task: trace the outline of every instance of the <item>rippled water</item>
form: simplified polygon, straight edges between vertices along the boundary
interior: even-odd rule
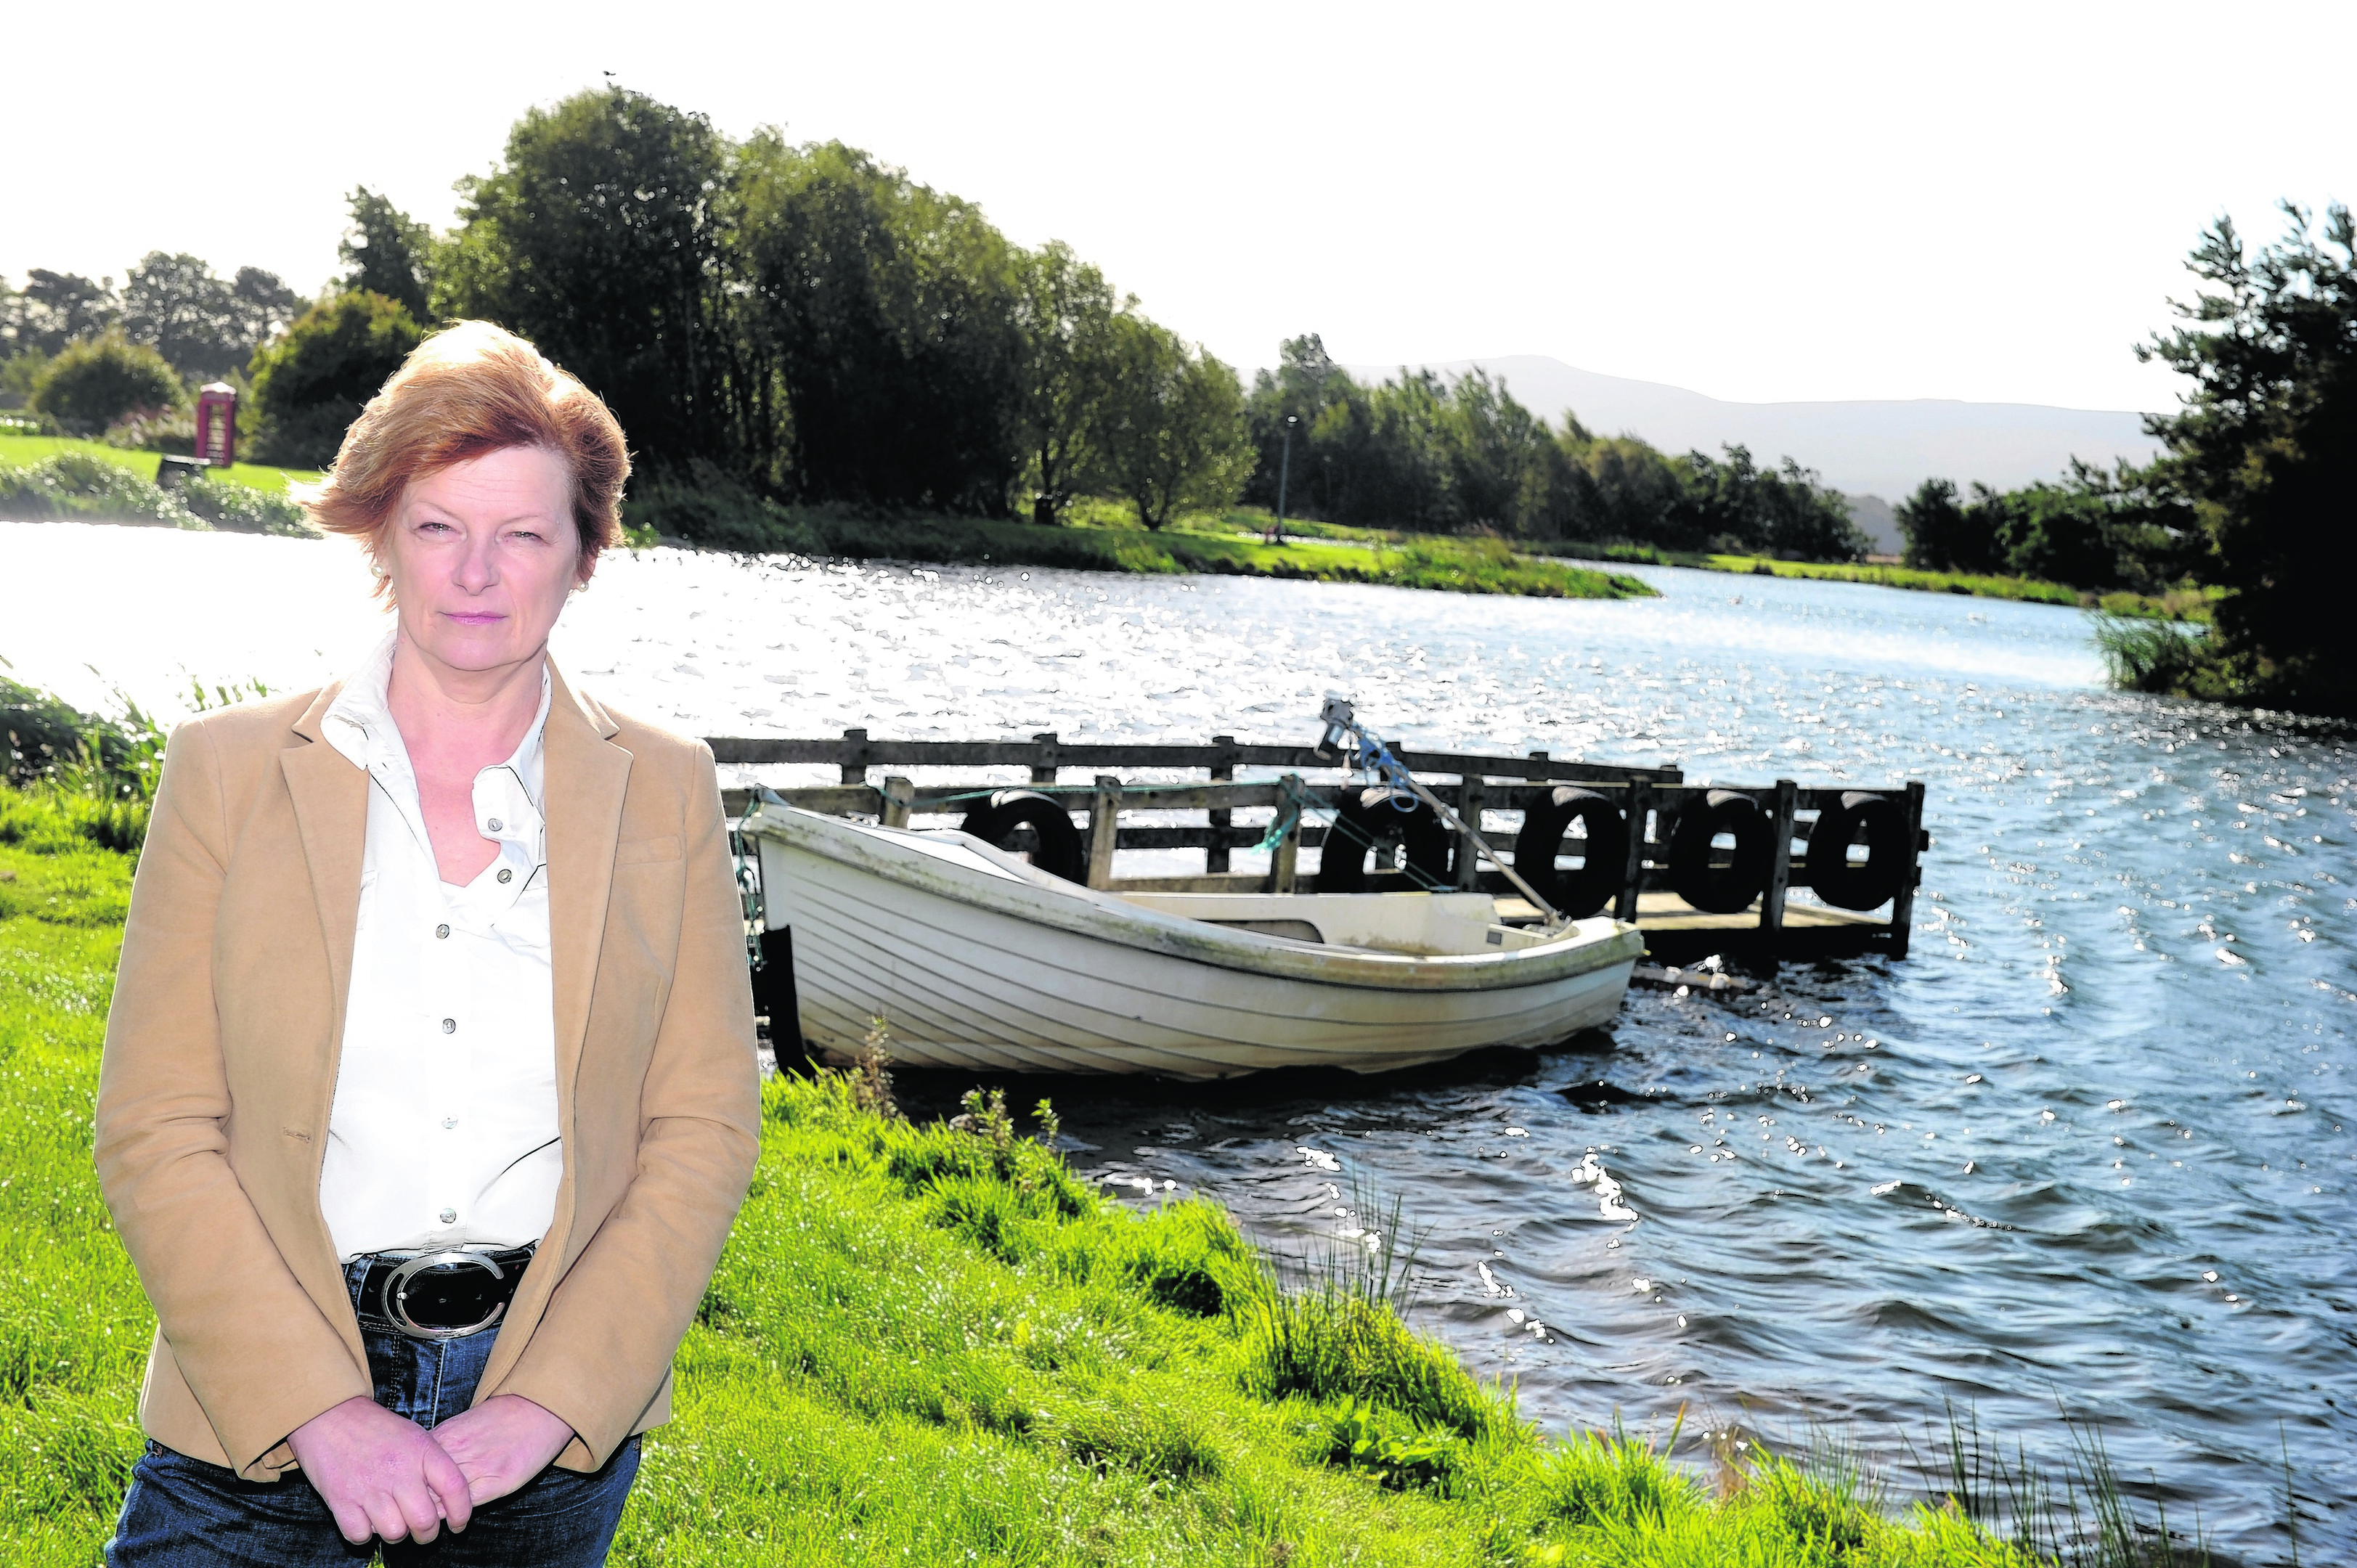
[[[1484,599],[1335,585],[881,567],[792,568],[659,552],[610,563],[560,629],[560,657],[617,705],[697,733],[822,734],[861,724],[884,736],[1308,739],[1324,691],[1352,692],[1369,720],[1407,742],[1681,763],[1693,779],[1926,780],[1932,832],[1912,959],[1783,967],[1763,990],[1727,1003],[1635,991],[1617,1026],[1569,1051],[1494,1056],[1383,1079],[1293,1075],[1204,1089],[1069,1080],[1049,1085],[1089,1169],[1213,1194],[1280,1247],[1347,1246],[1372,1194],[1400,1197],[1417,1231],[1420,1313],[1552,1428],[1628,1422],[1797,1438],[1827,1423],[1900,1467],[1952,1405],[2051,1463],[2073,1452],[2058,1409],[2084,1419],[2124,1477],[2237,1558],[2287,1558],[2283,1452],[2288,1449],[2305,1562],[2357,1558],[2357,1264],[2350,1078],[2357,1025],[2357,800],[2350,736],[2107,692],[2074,611],[1851,586],[1641,569],[1664,597],[1615,605]],[[306,684],[348,665],[379,626],[342,546],[61,525],[0,525],[1,650],[18,675],[92,700],[112,684],[167,708],[188,676]]]

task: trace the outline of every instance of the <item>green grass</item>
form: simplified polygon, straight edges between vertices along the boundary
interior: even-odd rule
[[[740,551],[1146,574],[1198,573],[1370,584],[1457,592],[1574,598],[1652,597],[1654,590],[1632,577],[1525,555],[1493,539],[1382,535],[1361,530],[1325,529],[1320,536],[1272,546],[1259,540],[1263,514],[1241,510],[1181,517],[1162,531],[1146,531],[1125,506],[1086,501],[1071,508],[1066,526],[908,513],[872,515],[835,507],[789,507],[755,498],[716,478],[712,482],[689,487],[655,480],[635,489],[626,503],[626,522],[638,543],[673,539]]]
[[[1527,551],[1617,563],[1672,565],[1733,574],[1851,582],[1911,590],[2093,608],[2116,617],[2206,622],[2222,588],[2187,585],[2153,595],[2121,590],[2100,592],[2026,577],[1924,570],[1884,564],[1792,562],[1750,555],[1670,551],[1649,545],[1546,542],[1521,546]]]
[[[25,467],[64,453],[86,453],[120,467],[144,479],[155,480],[160,455],[113,447],[97,441],[0,433],[0,467]],[[290,482],[314,482],[321,476],[315,472],[240,463],[210,473],[210,478],[242,485],[271,494],[285,495]]]
[[[764,1088],[764,1149],[750,1194],[679,1359],[674,1421],[651,1435],[613,1560],[628,1565],[1014,1563],[1023,1564],[1652,1564],[1658,1568],[2025,1568],[2036,1559],[1947,1508],[1895,1509],[1846,1461],[1722,1458],[1709,1479],[1619,1433],[1546,1442],[1517,1415],[1510,1391],[1476,1381],[1444,1347],[1405,1326],[1391,1291],[1399,1259],[1351,1257],[1287,1289],[1216,1206],[1189,1200],[1139,1213],[1113,1204],[986,1105],[972,1126],[913,1125],[864,1105],[854,1079],[834,1074],[775,1079]],[[132,863],[59,794],[0,791],[0,1242],[11,1262],[0,1272],[0,1562],[86,1565],[96,1558],[136,1455],[135,1394],[152,1317],[100,1202],[90,1162],[91,1098]]]

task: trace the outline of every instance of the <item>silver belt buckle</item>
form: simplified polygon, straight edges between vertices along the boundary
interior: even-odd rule
[[[411,1337],[432,1341],[445,1341],[470,1336],[494,1325],[503,1313],[506,1303],[498,1303],[485,1318],[472,1325],[451,1328],[436,1328],[420,1325],[411,1318],[405,1308],[405,1287],[416,1274],[428,1268],[450,1264],[471,1264],[487,1270],[494,1279],[505,1279],[504,1272],[497,1262],[484,1254],[461,1251],[447,1251],[423,1254],[402,1262],[387,1278],[382,1292],[382,1305],[386,1317]]]

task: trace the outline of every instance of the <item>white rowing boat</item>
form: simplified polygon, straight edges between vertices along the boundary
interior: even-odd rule
[[[811,1047],[839,1060],[855,1057],[875,1017],[888,1020],[890,1059],[907,1065],[994,1071],[1114,1072],[1211,1079],[1279,1067],[1324,1066],[1369,1072],[1437,1061],[1490,1046],[1549,1046],[1614,1017],[1644,943],[1635,927],[1598,917],[1548,930],[1502,924],[1487,893],[1183,894],[1103,891],[1063,880],[965,833],[888,828],[764,802],[745,816],[741,832],[759,854],[768,928],[790,928],[802,1033]]]

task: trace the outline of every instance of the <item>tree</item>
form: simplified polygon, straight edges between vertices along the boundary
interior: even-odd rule
[[[1893,515],[1906,543],[1901,560],[1907,566],[1922,570],[1980,573],[1993,570],[1994,538],[1970,525],[1953,481],[1942,478],[1926,478],[1910,497],[1893,508]]]
[[[2041,481],[2002,493],[1983,483],[1973,484],[1970,502],[1961,501],[1953,481],[1929,478],[1893,513],[1907,542],[1903,559],[1908,565],[1931,570],[2025,576],[2098,591],[2129,585],[2152,592],[2181,575],[2180,510],[2152,488],[2147,475],[2125,465],[2113,476],[2077,460],[2059,481]]]
[[[186,394],[171,366],[150,347],[127,341],[119,331],[111,330],[68,344],[48,365],[31,394],[31,406],[76,435],[94,435],[132,413],[161,413],[178,406]]]
[[[396,209],[389,199],[362,187],[355,187],[348,198],[352,224],[339,245],[339,256],[348,270],[343,282],[348,292],[374,293],[401,305],[416,323],[430,321],[429,295],[432,274],[432,238],[427,227]]]
[[[639,450],[661,464],[684,467],[693,456],[726,450],[725,358],[716,340],[721,264],[716,198],[726,176],[726,146],[707,120],[615,85],[574,95],[549,110],[533,109],[511,129],[501,165],[490,175],[461,181],[461,224],[434,280],[434,314],[492,319],[527,338],[607,401]]]
[[[1315,479],[1315,463],[1305,442],[1328,408],[1349,398],[1358,388],[1348,371],[1332,360],[1318,335],[1312,332],[1281,343],[1278,369],[1257,371],[1247,403],[1247,419],[1258,459],[1243,498],[1249,502],[1273,507],[1279,501],[1280,479],[1289,476],[1284,500],[1295,515],[1330,516]],[[1295,417],[1289,464],[1286,450],[1286,415]]]
[[[1039,251],[1021,256],[1017,312],[1025,353],[1019,377],[1022,436],[1036,521],[1053,525],[1095,460],[1088,441],[1113,378],[1115,316],[1135,307],[1135,299],[1118,301],[1097,268],[1081,262],[1063,242],[1051,242]]]
[[[263,419],[255,452],[260,460],[302,467],[323,467],[334,460],[348,426],[423,338],[423,329],[401,303],[375,293],[348,292],[311,307],[275,340],[256,352],[251,368],[254,399]]]
[[[2213,650],[2196,692],[2329,715],[2357,715],[2357,678],[2341,625],[2347,585],[2357,573],[2357,229],[2346,206],[2330,207],[2319,235],[2311,211],[2286,202],[2286,235],[2253,258],[2227,218],[2204,233],[2187,264],[2206,287],[2176,311],[2186,323],[2137,349],[2193,380],[2178,413],[2148,417],[2146,426],[2167,448],[2151,473],[2155,485],[2182,498],[2206,547],[2196,565],[2202,579],[2227,590],[2214,607]]]
[[[1027,341],[1015,252],[973,204],[934,191],[839,142],[791,148],[774,132],[759,133],[737,155],[728,262],[744,360],[733,375],[752,395],[783,402],[771,480],[808,499],[1003,516],[1025,461]],[[762,422],[739,414],[741,427],[759,435]]]
[[[1232,369],[1200,349],[1191,350],[1173,332],[1136,316],[1116,318],[1114,372],[1094,434],[1103,483],[1135,505],[1143,526],[1158,531],[1180,509],[1214,509],[1233,503],[1256,458],[1246,429],[1241,387]]]
[[[120,310],[110,279],[93,281],[81,275],[35,268],[28,270],[27,287],[11,301],[11,326],[16,351],[54,356],[71,341],[99,333],[116,319]]]
[[[1329,519],[1348,523],[1426,532],[1450,532],[1459,521],[1451,491],[1456,475],[1452,445],[1446,425],[1448,408],[1447,389],[1436,373],[1423,370],[1368,388],[1353,387],[1326,408],[1310,433],[1318,492]]]
[[[257,347],[284,328],[299,307],[301,301],[276,275],[253,267],[241,268],[233,279],[221,279],[204,261],[192,255],[151,252],[128,274],[123,295],[121,323],[128,339],[154,348],[182,374],[193,380],[217,379],[246,362]]]
[[[1684,548],[1727,547],[1805,560],[1852,561],[1864,557],[1869,542],[1851,521],[1840,494],[1824,488],[1817,475],[1787,456],[1779,468],[1760,470],[1744,445],[1723,446],[1723,461],[1692,451],[1678,461],[1683,490],[1663,521],[1676,546]]]
[[[1512,399],[1504,384],[1479,368],[1458,378],[1450,387],[1443,430],[1451,462],[1456,529],[1488,529],[1513,535],[1540,532],[1546,516],[1554,435],[1544,421]]]
[[[1679,471],[1660,450],[1634,436],[1594,437],[1568,418],[1566,430],[1558,437],[1558,459],[1549,501],[1561,537],[1598,542],[1659,542],[1663,521],[1682,493]]]

